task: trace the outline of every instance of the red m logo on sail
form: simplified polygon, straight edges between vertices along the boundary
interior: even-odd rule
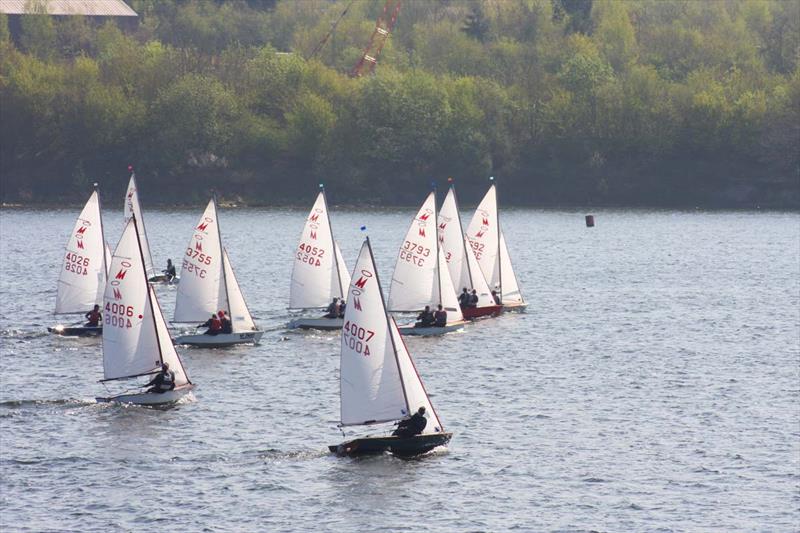
[[[423,237],[427,236],[426,235],[425,229],[424,227],[420,227],[419,230],[419,235]]]
[[[311,231],[310,235],[311,239],[317,239],[317,236],[316,231]]]
[[[122,299],[122,295],[118,288],[114,287],[113,290],[113,292],[115,300],[120,300]]]
[[[489,223],[488,218],[484,217],[482,219],[482,224],[485,226],[489,226]]]
[[[205,231],[207,227],[208,223],[206,222],[202,222],[204,223],[199,224],[196,229],[203,231]]]
[[[439,229],[444,230],[447,224],[448,223],[444,222],[439,224]]]
[[[429,218],[429,213],[425,213],[419,217],[420,220],[425,221]]]
[[[360,311],[362,310],[361,304],[359,299],[354,297],[353,300],[353,304],[354,308]]]
[[[366,283],[368,278],[361,276],[359,280],[356,283],[355,281],[355,286],[361,289],[363,289]]]
[[[202,244],[200,241],[196,241],[195,245],[195,249],[198,251],[202,251]]]
[[[86,226],[83,226],[77,230],[77,234],[84,234],[87,228]]]
[[[124,279],[127,272],[127,270],[121,270],[116,274],[115,278],[120,280]]]
[[[311,215],[309,219],[310,221],[317,222],[319,218],[319,214],[317,213],[315,213]]]
[[[475,238],[480,238],[484,235],[484,231],[480,230],[482,231],[478,231],[475,236],[477,237]]]
[[[83,240],[78,240],[77,243],[77,247],[81,249],[84,249],[84,245],[82,241]]]

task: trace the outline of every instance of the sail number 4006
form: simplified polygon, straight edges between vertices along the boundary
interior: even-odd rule
[[[321,266],[320,257],[321,259],[326,251],[310,244],[302,243],[299,246],[296,256],[298,261],[314,266]]]
[[[367,343],[371,340],[375,333],[375,332],[359,326],[354,322],[347,321],[343,328],[343,341],[349,348],[357,353],[364,355],[365,357],[370,355],[369,347]]]
[[[112,327],[131,328],[132,324],[129,317],[133,317],[134,315],[133,306],[127,306],[115,303],[106,303],[105,310],[105,316],[104,323]]]

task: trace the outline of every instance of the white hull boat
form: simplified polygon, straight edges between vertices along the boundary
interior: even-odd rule
[[[313,329],[326,331],[333,330],[341,330],[344,323],[344,318],[323,318],[300,318],[290,321],[287,327],[290,329]]]
[[[462,322],[453,322],[449,323],[445,326],[441,327],[431,326],[433,327],[418,327],[411,325],[399,326],[400,333],[404,336],[435,336],[463,330],[465,322],[461,321]]]
[[[99,403],[120,403],[140,405],[162,405],[174,403],[189,395],[194,387],[191,383],[162,393],[146,392],[131,394],[123,394],[111,397],[99,397],[95,399]]]
[[[224,347],[242,344],[258,344],[264,332],[262,331],[249,331],[247,332],[221,333],[216,335],[200,334],[179,336],[175,340],[175,344],[203,347]]]

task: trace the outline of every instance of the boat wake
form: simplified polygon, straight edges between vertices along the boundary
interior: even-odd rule
[[[27,340],[36,339],[48,336],[50,334],[44,329],[28,330],[16,328],[0,329],[0,338],[7,339],[12,339]]]

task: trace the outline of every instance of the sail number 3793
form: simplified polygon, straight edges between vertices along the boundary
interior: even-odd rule
[[[347,321],[343,328],[343,341],[347,347],[356,352],[365,356],[366,357],[370,355],[370,350],[368,344],[376,332],[366,329],[357,325],[355,322]]]

